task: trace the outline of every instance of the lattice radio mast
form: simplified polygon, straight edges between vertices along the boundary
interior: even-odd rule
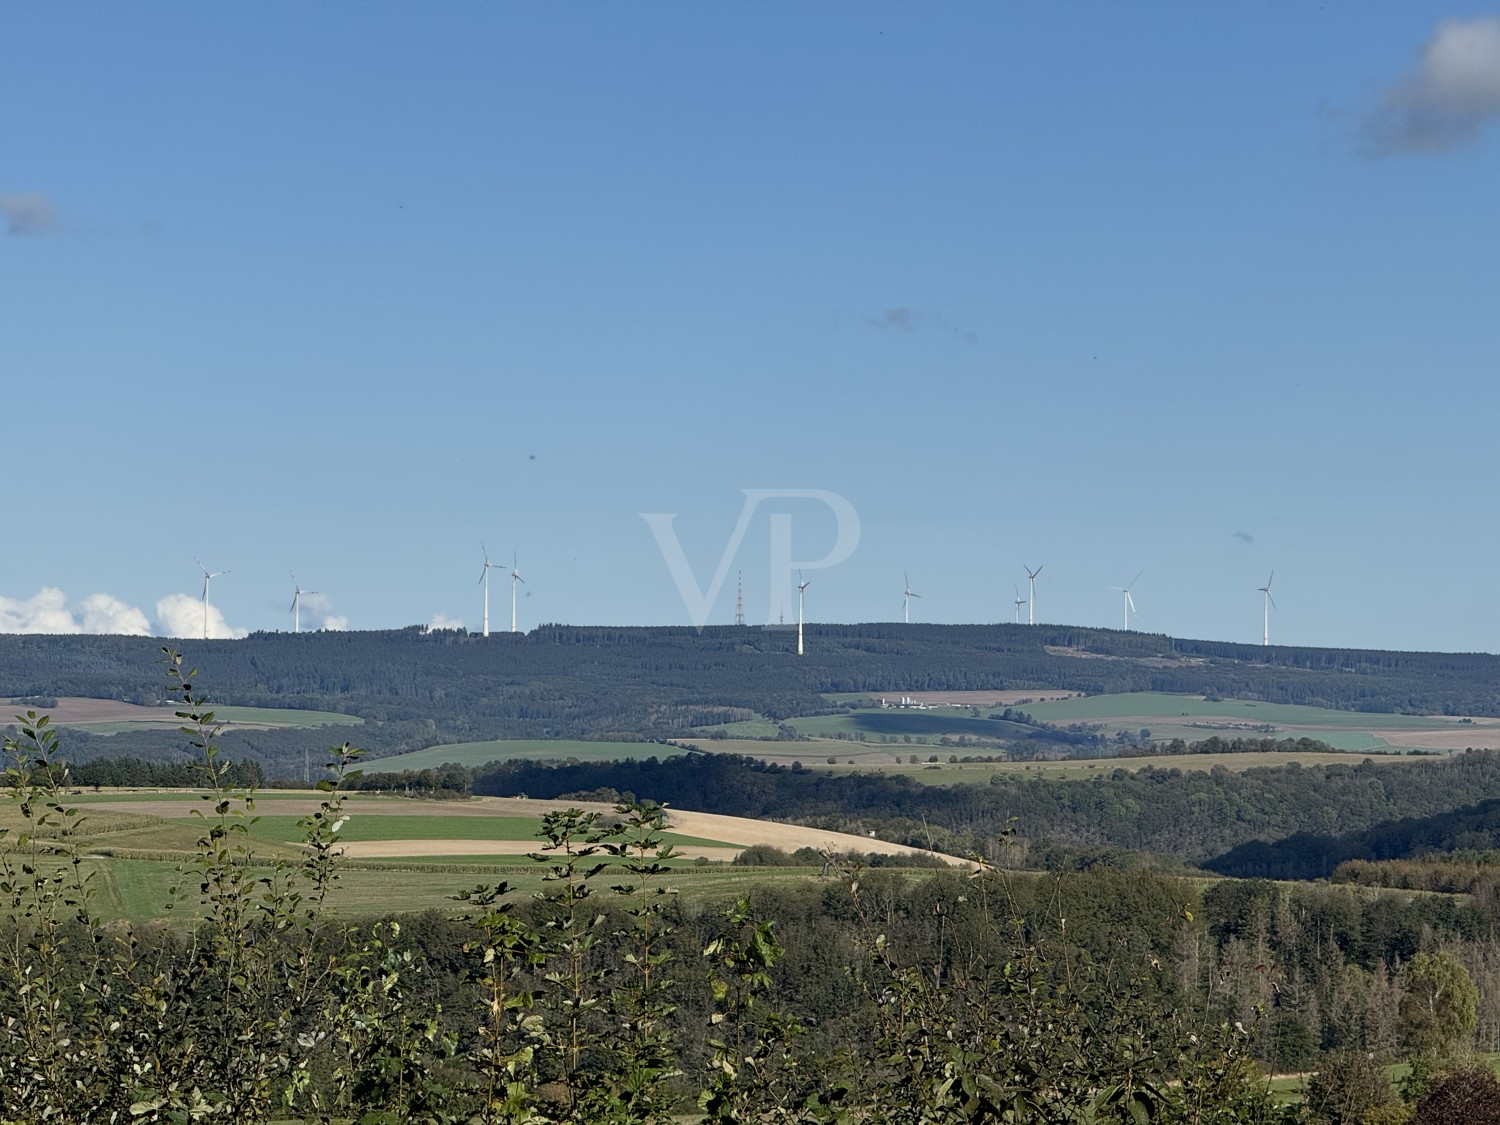
[[[743,605],[743,583],[742,570],[737,574],[737,594],[735,624],[741,626],[745,624]]]

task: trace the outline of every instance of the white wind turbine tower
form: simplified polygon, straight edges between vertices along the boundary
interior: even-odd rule
[[[909,624],[909,607],[910,599],[915,598],[919,598],[922,596],[914,592],[910,589],[909,577],[906,572],[903,572],[904,584],[904,621]]]
[[[513,551],[513,566],[510,573],[510,577],[512,581],[512,608],[511,633],[517,632],[517,604],[516,585],[518,581],[524,585],[525,581],[518,571],[517,555]]]
[[[1023,604],[1027,604],[1028,599],[1021,597],[1017,588],[1013,585],[1016,595],[1014,600],[1015,612],[1015,623],[1020,624],[1020,608]]]
[[[489,603],[488,576],[491,569],[499,568],[499,564],[490,563],[484,543],[481,540],[481,548],[484,555],[484,561],[480,581],[484,588],[483,601],[482,636],[487,638],[489,634]]]
[[[229,574],[229,570],[221,572],[210,572],[195,556],[195,561],[203,572],[204,580],[202,597],[203,611],[203,638],[208,640],[208,606],[209,584],[212,578]]]
[[[317,594],[319,591],[306,591],[301,589],[296,580],[294,572],[289,572],[294,582],[294,597],[290,608],[294,621],[294,633],[300,633],[300,598],[305,594]]]
[[[1035,579],[1044,567],[1039,565],[1034,571],[1023,563],[1023,569],[1028,573],[1029,586],[1028,609],[1028,625],[1034,624],[1034,603]]]
[[[1130,615],[1136,612],[1131,595],[1131,590],[1143,572],[1143,568],[1125,587],[1110,587],[1123,593],[1124,619],[1123,629],[1129,632],[1130,624]]]
[[[1269,646],[1269,609],[1275,606],[1274,600],[1271,594],[1271,587],[1274,576],[1274,569],[1266,584],[1258,590],[1263,593],[1263,646]]]
[[[799,582],[797,587],[799,595],[798,622],[798,644],[797,651],[799,656],[804,655],[803,636],[803,611],[805,590],[810,584],[810,580],[802,580],[802,573],[799,568],[798,574]]]

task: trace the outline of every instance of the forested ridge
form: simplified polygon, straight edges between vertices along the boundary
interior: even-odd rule
[[[1144,691],[1195,693],[1376,712],[1500,715],[1500,658],[1485,654],[1412,653],[1241,645],[1071,626],[960,626],[891,624],[809,625],[806,656],[796,658],[794,632],[744,627],[591,627],[548,625],[524,634],[478,635],[420,628],[370,632],[258,633],[242,640],[181,642],[181,652],[210,679],[220,703],[336,710],[372,721],[426,724],[437,739],[660,737],[759,714],[779,720],[828,710],[824,693],[1065,689],[1089,694]],[[160,700],[158,639],[84,635],[0,635],[0,694],[12,697],[75,695],[151,704]]]

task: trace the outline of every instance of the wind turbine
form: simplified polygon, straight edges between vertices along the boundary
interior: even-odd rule
[[[1020,608],[1023,604],[1027,604],[1027,599],[1020,596],[1017,588],[1013,586],[1017,595],[1014,600],[1015,610],[1015,623],[1020,624]]]
[[[290,609],[294,619],[294,633],[300,632],[300,598],[305,594],[317,594],[319,591],[303,591],[297,583],[294,572],[289,572],[294,582],[294,597]]]
[[[1124,607],[1124,622],[1123,629],[1129,632],[1130,624],[1130,615],[1136,612],[1131,595],[1131,590],[1143,572],[1142,568],[1127,586],[1110,588],[1122,592]]]
[[[1271,587],[1274,576],[1274,569],[1266,584],[1258,589],[1264,594],[1263,605],[1263,646],[1269,646],[1269,609],[1275,606],[1274,600],[1271,594]]]
[[[516,582],[524,584],[525,580],[519,575],[517,555],[513,551],[513,565],[510,575],[512,582],[512,610],[511,633],[517,632],[516,599]]]
[[[921,596],[910,589],[909,577],[903,571],[904,583],[904,621],[909,624],[909,604],[911,598],[920,598]]]
[[[810,580],[802,580],[802,573],[799,568],[798,574],[799,582],[797,587],[799,595],[798,622],[798,646],[797,651],[799,656],[804,655],[803,636],[803,609],[805,590],[810,584]]]
[[[195,561],[203,572],[204,578],[202,598],[203,608],[203,639],[208,639],[208,604],[209,584],[212,578],[229,574],[229,570],[221,572],[210,572],[195,556]]]
[[[481,540],[481,548],[484,555],[484,563],[479,582],[484,587],[483,601],[482,636],[487,638],[489,634],[489,602],[488,577],[490,569],[499,568],[499,564],[490,563],[484,543]]]
[[[1044,567],[1039,565],[1034,571],[1023,563],[1023,569],[1028,573],[1029,586],[1028,609],[1028,624],[1034,624],[1034,601],[1035,579]]]

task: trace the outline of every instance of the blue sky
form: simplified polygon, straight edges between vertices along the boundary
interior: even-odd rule
[[[481,626],[481,540],[497,561],[520,560],[519,624],[687,624],[717,568],[728,575],[707,620],[731,622],[738,571],[751,624],[790,614],[788,563],[804,562],[810,620],[898,620],[909,573],[914,620],[1008,622],[1025,563],[1036,568],[1038,620],[1118,626],[1121,586],[1137,573],[1133,627],[1185,636],[1260,641],[1263,584],[1274,569],[1273,642],[1495,652],[1500,631],[1500,526],[1491,511],[1500,329],[1500,12],[1429,4],[455,4],[0,4],[0,383],[8,426],[0,477],[10,540],[0,559],[0,630],[202,630],[200,558],[212,571],[213,630],[287,629],[295,570],[305,627]],[[690,588],[642,514],[671,513]],[[857,545],[824,567],[849,514],[811,493],[842,497],[857,520]],[[509,628],[509,582],[495,571],[490,628]],[[758,499],[727,555],[749,489],[798,492]]]

